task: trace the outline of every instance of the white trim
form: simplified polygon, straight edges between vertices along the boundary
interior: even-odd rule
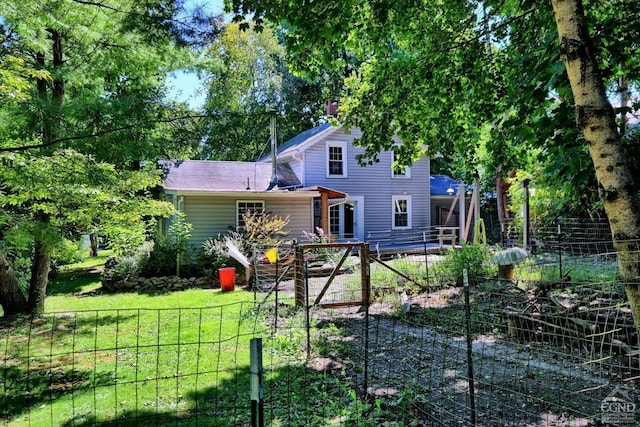
[[[396,174],[395,170],[393,168],[393,163],[395,162],[396,156],[396,152],[392,150],[391,151],[391,162],[390,166],[391,172],[391,178],[394,179],[410,179],[411,177],[411,167],[406,165],[404,174]]]
[[[347,160],[348,158],[348,145],[346,141],[326,141],[325,146],[325,168],[326,178],[348,178]],[[329,153],[331,148],[336,147],[341,148],[342,154],[342,175],[330,174],[329,159]]]
[[[276,190],[268,191],[229,191],[195,190],[181,190],[171,193],[167,192],[166,194],[174,194],[177,196],[183,195],[194,196],[227,197],[237,197],[244,198],[252,196],[258,196],[264,199],[303,198],[310,198],[312,199],[320,196],[320,191],[308,191],[304,190],[298,191]]]
[[[391,218],[391,225],[393,230],[404,230],[412,228],[412,197],[409,195],[392,195]],[[395,221],[396,207],[400,208],[398,204],[399,201],[406,201],[407,203],[406,209],[407,217],[407,226],[396,226]]]
[[[365,222],[364,217],[365,207],[364,196],[347,196],[347,202],[352,202],[355,208],[354,223],[354,239],[357,239],[359,241],[364,241],[364,228]]]
[[[290,147],[278,153],[279,158],[290,155],[304,152],[305,151],[316,143],[329,136],[338,130],[342,129],[342,125],[338,125],[334,126],[331,126],[319,133],[308,138],[307,140],[303,141],[292,147]],[[270,161],[270,159],[263,159],[262,162]]]
[[[262,210],[266,212],[266,205],[264,200],[254,200],[248,199],[250,200],[236,200],[236,207],[235,216],[236,226],[236,230],[240,227],[239,218],[240,220],[239,214],[239,210],[240,206],[238,206],[242,203],[246,203],[246,204],[250,203],[255,204],[259,203],[262,204]]]

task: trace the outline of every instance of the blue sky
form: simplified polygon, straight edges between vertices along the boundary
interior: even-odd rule
[[[193,108],[199,108],[203,106],[205,97],[201,90],[201,83],[196,74],[191,72],[178,71],[169,75],[168,83],[170,88],[168,96],[172,99],[187,102]],[[191,4],[202,4],[208,9],[214,12],[223,12],[223,0],[191,0],[187,2],[187,7]]]

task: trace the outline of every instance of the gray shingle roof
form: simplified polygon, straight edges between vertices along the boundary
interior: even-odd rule
[[[272,175],[271,164],[248,162],[218,161],[188,160],[161,160],[158,165],[163,171],[163,185],[165,190],[186,191],[202,191],[221,192],[244,191],[248,189],[254,191],[264,191],[268,189]],[[300,187],[301,183],[289,165],[290,164],[283,163],[277,165],[278,188]]]

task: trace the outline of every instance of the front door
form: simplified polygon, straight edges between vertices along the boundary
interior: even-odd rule
[[[330,231],[334,239],[342,241],[346,240],[353,241],[363,241],[364,237],[364,202],[363,197],[350,198],[345,202],[341,202],[331,205],[329,211],[329,217]]]

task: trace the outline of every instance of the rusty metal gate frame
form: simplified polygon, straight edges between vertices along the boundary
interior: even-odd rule
[[[302,307],[307,305],[307,275],[305,269],[305,252],[316,249],[343,249],[344,252],[340,260],[332,271],[318,296],[314,301],[308,303],[325,308],[364,305],[368,305],[371,301],[371,295],[370,272],[368,260],[369,258],[369,245],[365,243],[359,243],[311,243],[299,244],[294,246],[294,268],[295,300],[296,306]],[[357,249],[360,256],[361,299],[352,301],[346,301],[334,303],[321,303],[322,299],[338,274],[343,264],[354,249]]]

